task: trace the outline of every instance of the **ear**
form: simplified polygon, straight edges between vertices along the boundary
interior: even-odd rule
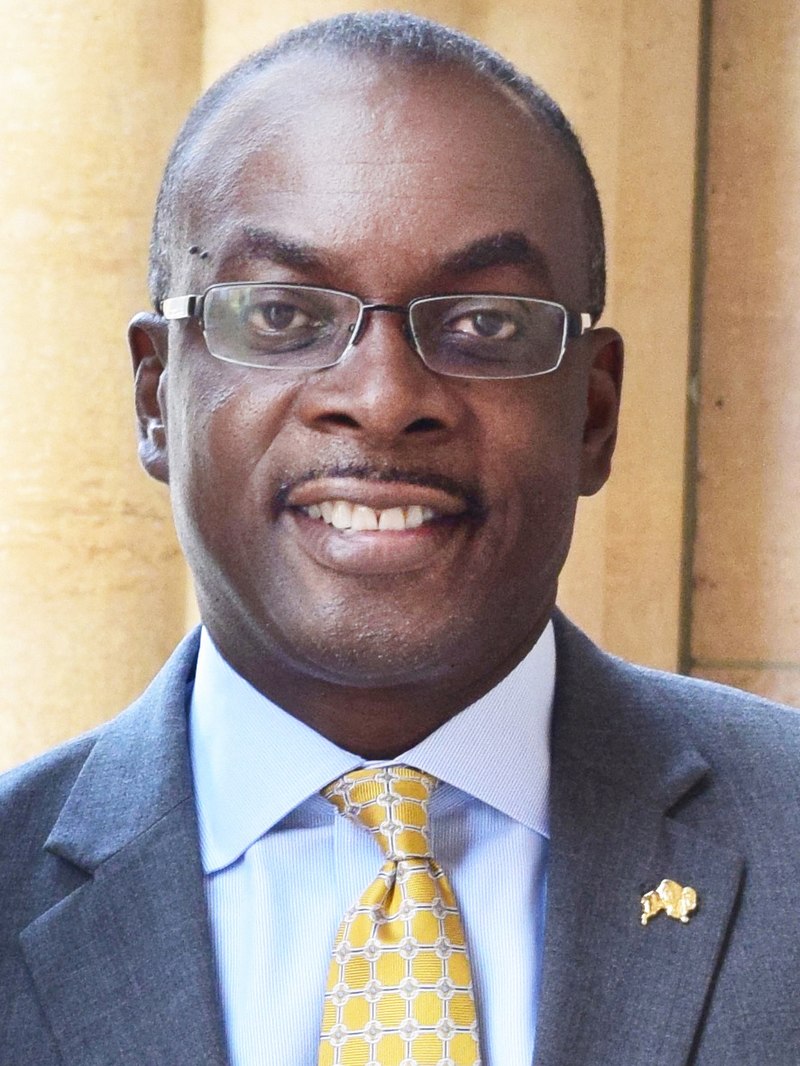
[[[135,388],[135,401],[138,435],[138,454],[144,469],[154,478],[165,483],[169,481],[166,421],[167,353],[167,322],[160,316],[150,312],[141,312],[133,318],[128,328],[128,339],[133,365]]]
[[[584,427],[580,488],[581,495],[593,495],[604,485],[610,473],[612,458],[616,443],[623,371],[624,349],[622,338],[616,331],[609,328],[601,328],[588,333],[587,340],[591,345],[591,360],[588,378],[586,416]]]

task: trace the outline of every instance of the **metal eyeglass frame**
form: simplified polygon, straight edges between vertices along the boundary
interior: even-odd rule
[[[366,325],[366,314],[377,311],[404,315],[404,332],[411,348],[427,368],[435,373],[474,380],[513,380],[521,378],[541,376],[554,372],[561,364],[568,341],[579,337],[592,328],[592,315],[587,312],[572,312],[559,302],[505,293],[452,293],[415,297],[404,305],[365,301],[355,294],[322,286],[275,282],[220,282],[208,286],[203,293],[168,297],[161,301],[159,307],[160,314],[169,321],[196,320],[201,328],[208,351],[214,358],[237,365],[250,366],[256,369],[279,369],[225,357],[215,353],[209,347],[203,317],[203,308],[208,293],[215,289],[260,286],[284,289],[316,292],[349,297],[359,304],[358,317],[353,325],[348,343],[335,360],[317,367],[307,368],[308,372],[332,367],[341,362],[350,350],[360,342]],[[411,325],[410,314],[413,307],[426,302],[455,297],[466,299],[479,298],[483,296],[499,296],[558,308],[564,312],[565,322],[559,355],[554,365],[545,370],[507,376],[451,374],[435,369],[429,365]]]

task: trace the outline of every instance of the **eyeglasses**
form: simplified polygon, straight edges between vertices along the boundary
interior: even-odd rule
[[[213,284],[201,294],[170,297],[163,301],[160,312],[167,320],[198,320],[210,354],[221,360],[250,367],[279,370],[320,370],[336,365],[361,339],[369,313],[386,312],[404,315],[406,339],[429,369],[446,376],[493,379],[531,377],[549,373],[559,368],[568,339],[582,335],[592,325],[589,313],[575,313],[552,301],[510,295],[462,294],[417,297],[404,305],[365,302],[354,294],[308,285],[262,283]]]

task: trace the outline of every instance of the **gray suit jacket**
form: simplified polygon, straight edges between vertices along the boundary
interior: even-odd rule
[[[535,1066],[798,1066],[800,1050],[800,714],[731,690],[636,668],[605,655],[560,616],[557,623],[558,669],[552,750],[551,835],[545,944]],[[204,900],[186,735],[186,696],[196,657],[196,634],[182,644],[141,699],[115,721],[0,779],[0,1064],[10,1066],[225,1066],[225,1044]],[[643,928],[639,897],[666,877],[697,889],[698,911],[685,926],[661,913]]]

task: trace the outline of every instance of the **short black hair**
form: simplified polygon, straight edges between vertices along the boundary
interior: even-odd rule
[[[408,65],[460,65],[510,90],[536,118],[551,130],[575,166],[580,186],[587,245],[589,300],[587,309],[596,320],[605,303],[605,249],[602,214],[595,183],[577,135],[554,99],[507,60],[475,39],[417,15],[389,11],[348,13],[306,24],[281,36],[274,43],[252,53],[216,81],[197,102],[180,131],[169,156],[157,200],[150,250],[149,286],[155,307],[169,294],[170,275],[171,231],[179,191],[193,142],[206,123],[245,82],[283,58],[295,54],[323,52],[388,59]]]

